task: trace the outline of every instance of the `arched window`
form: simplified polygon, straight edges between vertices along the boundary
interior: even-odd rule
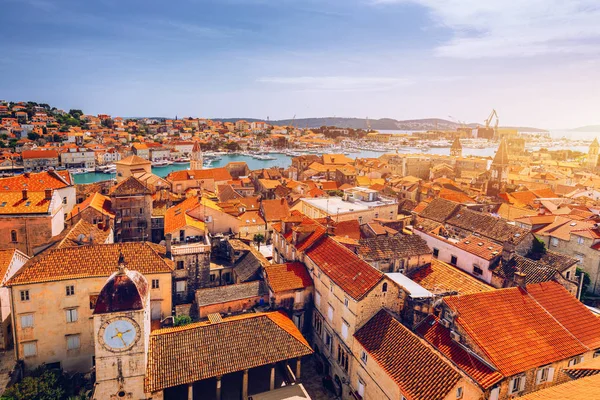
[[[382,292],[385,292],[383,293],[387,292],[388,286],[387,282],[384,282],[382,286]]]
[[[18,236],[17,237],[17,232],[16,230],[12,230],[11,233],[11,241],[13,242],[17,242]]]

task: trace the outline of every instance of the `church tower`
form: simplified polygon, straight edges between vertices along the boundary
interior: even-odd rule
[[[150,330],[150,299],[148,282],[141,273],[126,270],[123,254],[119,258],[119,270],[109,277],[99,295],[96,304],[93,315],[95,347],[96,379],[93,400],[147,399],[144,390],[144,381],[146,369]]]
[[[198,141],[195,141],[191,154],[190,161],[190,170],[201,170],[203,167],[203,158],[201,150],[201,148]]]
[[[456,137],[451,147],[450,151],[450,155],[454,157],[462,157],[462,146],[458,137]]]
[[[490,169],[490,181],[488,185],[488,195],[496,195],[505,190],[505,187],[508,182],[509,164],[509,160],[506,142],[503,138],[492,162]]]
[[[596,169],[599,165],[600,159],[599,161],[600,145],[598,141],[595,137],[589,148],[588,154],[586,162],[588,169],[592,170],[592,171]]]

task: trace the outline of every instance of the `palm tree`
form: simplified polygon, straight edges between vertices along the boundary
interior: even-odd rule
[[[265,239],[264,235],[260,233],[258,233],[254,235],[253,240],[257,245],[259,250],[260,250],[260,245]]]

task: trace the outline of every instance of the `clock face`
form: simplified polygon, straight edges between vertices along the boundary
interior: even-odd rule
[[[119,352],[125,351],[131,348],[140,339],[140,331],[139,326],[133,319],[123,317],[106,320],[100,329],[99,336],[102,344],[110,351]]]

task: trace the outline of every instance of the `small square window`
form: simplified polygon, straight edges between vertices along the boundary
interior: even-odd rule
[[[458,387],[456,391],[456,399],[462,399],[463,395],[463,387]]]
[[[158,289],[159,287],[159,279],[152,279],[152,289]]]
[[[344,304],[347,309],[349,306],[349,300],[346,298],[344,298]]]
[[[176,267],[179,271],[180,270],[184,269],[184,261],[177,261]]]
[[[360,356],[361,361],[366,364],[368,357],[366,352],[365,351],[361,351]]]
[[[72,350],[79,349],[80,347],[80,336],[78,335],[70,335],[68,336],[67,337],[67,348],[68,350]]]
[[[78,316],[77,309],[69,309],[67,310],[66,311],[66,319],[67,323],[72,323],[77,321],[78,320]]]
[[[74,285],[69,285],[67,286],[66,287],[66,296],[73,296],[75,292],[74,291]]]
[[[21,319],[21,328],[28,328],[33,327],[34,319],[33,314],[25,314],[27,315],[22,315],[20,319]]]
[[[433,256],[434,258],[438,258],[439,254],[439,249],[435,248],[433,248]]]
[[[457,257],[455,255],[451,255],[450,265],[451,263],[451,265],[455,265],[456,267],[457,261]]]
[[[21,301],[29,301],[30,299],[29,290],[22,290],[21,292],[20,290],[20,295]]]
[[[31,357],[36,356],[37,352],[37,345],[34,341],[29,343],[24,343],[23,346],[23,351],[24,357]]]

